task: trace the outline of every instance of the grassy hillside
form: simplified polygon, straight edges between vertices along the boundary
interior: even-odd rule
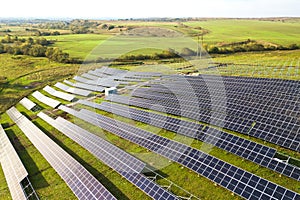
[[[183,33],[196,41],[194,35],[202,32],[200,28],[209,32],[204,35],[203,44],[207,46],[214,45],[221,45],[244,41],[249,39],[254,40],[261,44],[266,45],[278,46],[279,45],[288,46],[292,44],[300,45],[300,25],[299,20],[288,20],[284,22],[278,21],[240,20],[236,19],[224,20],[217,19],[219,20],[196,21],[192,21],[180,23],[176,22],[165,22],[117,21],[109,22],[111,23],[132,28],[143,27],[155,27],[171,29]],[[45,37],[48,39],[52,39],[56,41],[54,45],[70,53],[71,57],[77,57],[83,59],[85,59],[88,55],[90,59],[94,59],[100,56],[110,57],[110,55],[102,55],[101,53],[93,55],[89,55],[94,48],[101,44],[105,44],[105,49],[109,48],[108,52],[115,52],[121,49],[125,49],[134,42],[144,45],[144,48],[149,48],[153,42],[148,40],[148,38],[141,38],[135,41],[120,41],[112,36],[114,35],[109,33],[105,34],[76,34],[53,36]],[[134,54],[152,54],[159,51],[147,50],[141,48]],[[174,48],[178,47],[178,51],[185,47],[183,43],[173,42],[167,41],[167,44],[174,43]],[[166,42],[166,38],[161,38],[161,46],[163,48],[167,48],[169,47],[162,44]],[[154,42],[160,40],[160,38],[154,37]]]

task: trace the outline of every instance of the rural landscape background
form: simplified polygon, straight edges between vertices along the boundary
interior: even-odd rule
[[[294,80],[293,74],[298,74],[299,58],[299,38],[300,18],[277,18],[255,19],[157,19],[131,20],[118,20],[110,21],[88,20],[55,21],[47,20],[2,20],[0,31],[1,81],[1,98],[0,111],[2,112],[32,91],[41,88],[46,85],[74,76],[82,63],[87,61],[100,63],[107,61],[99,55],[91,56],[90,54],[94,48],[115,35],[133,29],[141,27],[159,27],[178,31],[194,39],[195,43],[200,40],[203,50],[211,55],[215,66],[227,64],[226,67],[219,67],[218,71],[222,74],[238,73],[235,75],[244,75],[266,77],[283,77]],[[146,62],[153,60],[159,61],[161,57],[172,60],[177,58],[167,54],[171,49],[141,49],[123,56],[122,60],[140,61]],[[178,49],[178,54],[185,55],[193,55],[197,53],[195,49]],[[109,44],[111,48],[126,48],[126,44],[116,42]],[[155,54],[166,54],[160,57]]]
[[[104,134],[111,143],[129,152],[155,167],[159,166],[158,160],[168,163],[169,161],[160,156],[147,158],[139,156],[148,153],[146,149],[118,137],[110,132],[101,130],[97,127],[67,114],[60,110],[54,110],[32,97],[31,93],[37,90],[46,95],[42,88],[72,78],[81,73],[108,65],[113,68],[125,70],[142,69],[146,71],[159,71],[159,66],[165,65],[173,73],[185,75],[211,74],[247,77],[270,78],[300,81],[300,17],[226,17],[149,17],[99,19],[95,18],[65,18],[29,17],[25,18],[5,16],[1,18],[0,14],[0,115],[1,124],[17,152],[28,172],[30,180],[38,195],[42,199],[75,199],[74,195],[70,189],[29,140],[4,111],[14,106],[68,153],[78,161],[94,176],[115,196],[119,199],[151,199],[106,165],[100,162],[89,152],[38,117],[36,112],[25,109],[19,102],[22,98],[27,97],[52,115],[61,116],[99,135]],[[158,170],[159,174],[178,185],[172,189],[174,193],[184,196],[190,193],[201,199],[243,199],[238,196],[174,162]],[[300,193],[300,182],[287,177],[230,153],[216,147],[207,146],[207,153],[236,166],[291,190]],[[110,52],[122,51],[133,43],[129,40],[121,40],[119,36],[134,34],[141,35],[157,40],[165,40],[177,33],[191,39],[196,45],[192,47],[181,45],[171,48],[156,49],[147,47],[134,50],[117,57],[115,55],[97,54],[97,50],[105,45],[110,48]],[[226,130],[231,134],[239,136],[276,149],[278,158],[283,159],[291,158],[291,163],[300,168],[300,153],[271,143],[236,132]],[[0,200],[12,199],[2,170],[0,167]],[[159,131],[155,127],[139,122],[134,122],[137,127],[154,132]],[[203,142],[195,140],[190,146],[205,151],[206,146]],[[165,130],[160,130],[159,135],[169,138],[174,139],[175,133]],[[205,65],[196,68],[191,63],[195,60],[205,60]],[[112,114],[97,109],[97,113],[107,116],[116,117]],[[124,117],[117,117],[121,121],[133,123]],[[166,184],[164,179],[159,179],[158,183],[162,185]],[[78,108],[89,108],[79,104]],[[70,102],[59,100],[65,105]],[[99,99],[95,102],[100,103],[104,99]]]

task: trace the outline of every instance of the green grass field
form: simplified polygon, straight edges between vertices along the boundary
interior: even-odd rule
[[[286,45],[294,43],[299,44],[300,42],[300,25],[299,21],[275,22],[268,21],[248,20],[207,20],[209,21],[193,22],[185,22],[184,24],[194,27],[197,26],[203,27],[209,30],[211,32],[204,36],[204,43],[212,44],[221,43],[227,43],[239,41],[243,41],[249,39],[261,41],[283,45]]]
[[[72,77],[78,73],[99,67],[102,63],[87,65],[75,65],[50,62],[45,58],[38,58],[26,56],[17,56],[6,54],[0,54],[0,120],[13,145],[29,173],[29,178],[41,199],[74,199],[75,197],[69,188],[22,132],[3,112],[13,105],[29,118],[52,139],[85,167],[119,199],[149,199],[146,195],[111,169],[98,160],[94,156],[67,137],[37,117],[35,113],[27,110],[17,102],[24,96],[35,102],[42,108],[48,111],[54,110],[32,97],[30,93],[43,87]],[[171,29],[182,33],[188,36],[188,41],[167,38],[163,36],[157,36],[150,38],[141,37],[133,39],[115,36],[113,32],[107,32],[99,34],[71,34],[55,36],[49,36],[45,38],[57,41],[53,46],[57,47],[70,54],[70,57],[86,60],[94,60],[100,57],[105,58],[116,58],[125,54],[154,54],[168,48],[172,48],[178,51],[187,46],[196,49],[195,34],[199,34],[199,26],[210,32],[204,36],[204,45],[219,45],[227,43],[244,41],[248,39],[255,40],[265,44],[288,45],[295,43],[300,45],[300,20],[268,21],[232,19],[209,19],[204,21],[174,22],[113,21],[108,23],[132,28],[143,27],[154,27]],[[275,78],[300,80],[300,71],[299,67],[300,55],[300,50],[291,51],[273,51],[227,54],[216,54],[198,62],[202,65],[198,68],[188,66],[199,61],[184,62],[176,60],[165,60],[161,61],[145,60],[143,65],[116,65],[112,67],[129,70],[163,72],[170,73],[196,73]],[[120,138],[113,134],[102,130],[97,127],[59,111],[52,112],[62,116],[99,136],[104,137],[112,143],[136,156],[150,165],[159,168],[158,173],[162,174],[168,179],[200,198],[212,200],[217,199],[242,199],[227,190],[183,167],[178,164],[170,162],[158,155],[150,154],[146,149]],[[192,146],[201,150],[210,149],[209,154],[249,171],[299,193],[300,186],[298,182],[217,148],[212,148],[199,141],[193,141]],[[96,112],[126,122],[168,138],[177,140],[184,139],[171,132],[159,129],[155,127],[96,110]],[[254,138],[236,133],[231,133],[277,149],[279,153],[299,159],[300,154]],[[11,199],[4,175],[0,166],[0,199],[6,200]],[[26,26],[9,27],[14,35],[22,34],[25,38],[29,36],[25,30]],[[225,66],[212,68],[216,63],[229,64]],[[171,188],[179,194],[184,194],[177,188]],[[86,106],[78,105],[78,108],[92,109]],[[165,184],[165,180],[158,180],[160,184]],[[168,163],[166,167],[160,168],[164,163]],[[69,103],[63,100],[64,105]],[[50,95],[42,91],[46,96]],[[103,99],[97,99],[98,103]],[[2,31],[0,38],[4,35]]]
[[[68,35],[50,36],[44,37],[48,39],[54,40],[56,41],[54,45],[52,46],[58,47],[62,49],[73,57],[81,58],[83,59],[88,56],[90,52],[104,41],[108,39],[112,35],[108,35],[88,34],[72,34]]]

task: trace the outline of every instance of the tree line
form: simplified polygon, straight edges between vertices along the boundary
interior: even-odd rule
[[[287,46],[280,45],[274,46],[276,45],[265,45],[252,41],[249,40],[249,42],[244,44],[242,43],[241,43],[237,45],[235,44],[224,47],[222,46],[218,46],[204,47],[208,53],[217,54],[229,54],[241,52],[246,52],[265,51],[286,50],[295,50],[300,49],[300,46],[296,45],[298,44],[291,44]]]
[[[202,47],[204,51],[201,52],[203,56],[204,55],[208,53],[213,54],[229,54],[241,52],[249,52],[262,51],[285,50],[295,50],[300,49],[300,46],[293,44],[286,46],[273,46],[269,45],[265,46],[261,44],[251,41],[249,42],[243,42],[237,43],[233,45],[229,45],[229,47],[225,47],[211,46],[209,47],[205,45]],[[117,59],[115,60],[120,62],[125,61],[149,60],[157,60],[164,59],[179,58],[187,56],[196,56],[200,54],[201,53],[189,48],[182,48],[180,52],[178,52],[173,49],[169,49],[165,50],[160,53],[156,53],[152,55],[139,54],[135,55],[124,55]]]
[[[54,47],[48,46],[54,43],[54,41],[45,39],[46,38],[38,38],[34,39],[30,37],[28,38],[19,38],[16,36],[12,36],[6,35],[0,42],[0,54],[3,53],[7,53],[15,55],[27,55],[35,57],[45,57],[52,61],[54,61],[62,63],[76,63],[81,62],[76,59],[70,58],[68,53],[64,52],[60,49],[56,47]]]

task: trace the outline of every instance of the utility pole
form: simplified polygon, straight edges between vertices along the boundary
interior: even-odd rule
[[[199,54],[199,47],[200,49],[199,45],[200,41],[199,43],[199,35],[201,34],[198,34],[197,37],[197,53],[196,57],[198,58]]]
[[[201,35],[201,45],[200,56],[200,60],[202,58],[202,54],[203,42],[203,32]]]

